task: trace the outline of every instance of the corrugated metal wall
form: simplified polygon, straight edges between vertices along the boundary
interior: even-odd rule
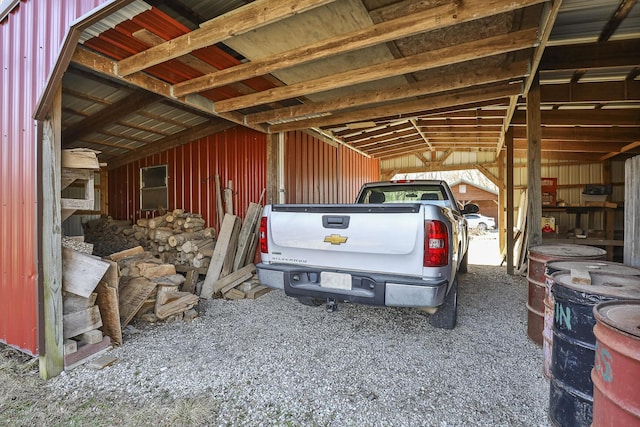
[[[116,219],[135,221],[140,218],[152,217],[156,212],[140,211],[140,169],[144,167],[164,164],[168,164],[169,210],[180,208],[193,213],[200,213],[206,221],[207,226],[217,227],[216,197],[215,190],[215,175],[219,175],[222,187],[226,187],[229,180],[232,180],[234,212],[243,218],[250,202],[257,202],[266,184],[266,135],[258,132],[240,127],[236,127],[228,130],[132,163],[122,167],[109,171],[108,186],[109,202],[108,213]]]
[[[379,180],[379,161],[365,157],[343,146],[328,143],[304,132],[297,131],[287,133],[285,137],[285,191],[287,203],[350,203],[354,201],[360,186],[365,182]]]
[[[32,119],[36,104],[58,55],[62,40],[72,22],[104,2],[103,0],[63,0],[37,1],[33,0],[21,2],[0,24],[0,126],[0,341],[32,354],[37,354],[37,306],[36,225],[37,145],[36,122]]]

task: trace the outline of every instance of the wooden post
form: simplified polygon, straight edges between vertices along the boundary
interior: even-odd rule
[[[636,156],[625,161],[625,197],[624,220],[624,256],[623,260],[625,264],[636,267],[640,267],[640,214],[637,208],[640,202],[640,156]]]
[[[542,202],[541,179],[541,138],[542,140],[540,101],[541,101],[539,77],[537,73],[534,78],[530,89],[527,95],[527,129],[528,151],[527,163],[528,173],[528,195],[527,226],[528,248],[542,243]]]
[[[506,168],[506,188],[506,248],[507,272],[510,276],[514,274],[514,247],[515,243],[513,229],[514,231],[514,199],[513,195],[514,185],[514,164],[513,127],[510,127],[505,134],[505,143],[507,151]]]
[[[502,185],[498,187],[499,192],[498,211],[499,237],[499,249],[502,257],[506,252],[505,248],[506,226],[505,222],[506,216],[506,198],[505,175],[505,152],[501,151],[497,157],[498,165],[498,178]]]
[[[39,219],[41,228],[41,267],[39,271],[39,280],[42,284],[41,319],[38,326],[41,345],[39,349],[39,368],[40,376],[44,379],[49,379],[59,374],[64,368],[63,322],[62,283],[61,230],[61,118],[62,108],[62,95],[61,86],[56,91],[50,113],[49,120],[39,123],[42,127],[41,156],[41,183],[39,187],[41,204]]]
[[[280,184],[278,179],[279,149],[279,134],[267,134],[267,165],[266,188],[266,204],[272,204],[278,202]]]

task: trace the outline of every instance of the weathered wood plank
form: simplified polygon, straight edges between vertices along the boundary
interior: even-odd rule
[[[62,289],[66,292],[70,292],[88,298],[95,289],[99,282],[110,267],[110,264],[96,257],[77,252],[66,248],[62,248]]]
[[[251,239],[256,223],[259,219],[261,214],[261,205],[254,203],[250,203],[245,216],[245,219],[242,225],[238,239],[238,243],[233,265],[233,271],[236,271],[245,265],[245,261],[247,257],[247,254],[251,245]]]
[[[106,352],[111,346],[111,339],[106,335],[101,342],[96,344],[89,344],[79,347],[76,352],[64,356],[64,367],[68,370],[78,366]]]
[[[200,294],[202,298],[210,299],[213,295],[215,282],[219,279],[224,263],[235,226],[237,217],[233,215],[226,214],[224,218],[214,250]]]
[[[132,320],[136,313],[156,288],[157,285],[153,282],[143,277],[139,277],[128,280],[122,280],[121,286],[120,284],[119,305],[121,328],[125,326]]]
[[[213,289],[213,293],[215,294],[219,292],[224,293],[248,279],[251,278],[256,269],[254,264],[250,264],[232,273],[227,276],[222,278],[215,283]]]
[[[97,296],[97,305],[99,308],[103,324],[102,327],[102,331],[111,338],[113,342],[120,346],[123,342],[122,331],[120,320],[119,302],[118,295],[118,288],[112,287],[102,280],[96,288]]]
[[[260,285],[246,292],[245,293],[245,297],[248,299],[255,299],[271,291],[272,289],[264,285]]]
[[[230,239],[228,245],[227,250],[220,275],[222,277],[226,276],[233,271],[234,260],[237,248],[238,242],[239,232],[240,234],[241,221],[239,217],[236,217],[234,225]]]
[[[102,321],[99,309],[96,305],[85,310],[78,312],[68,314],[63,316],[63,339],[74,337],[88,331],[102,327]]]
[[[113,261],[118,261],[124,258],[144,253],[144,249],[140,246],[136,246],[136,247],[124,250],[110,255],[109,258]]]

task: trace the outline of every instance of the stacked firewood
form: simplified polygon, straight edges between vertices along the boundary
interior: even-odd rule
[[[198,268],[205,272],[210,262],[215,242],[215,229],[205,227],[205,221],[200,214],[185,212],[181,209],[176,209],[171,212],[149,219],[139,219],[133,226],[129,223],[123,226],[122,221],[115,221],[109,218],[103,218],[87,222],[84,227],[86,240],[94,243],[94,251],[96,255],[104,256],[140,245],[146,250],[160,257],[164,263]]]
[[[134,317],[141,318],[147,321],[193,319],[197,314],[193,307],[198,304],[199,298],[194,293],[198,276],[195,271],[186,276],[176,273],[175,265],[166,263],[149,252],[139,246],[108,256],[111,260],[117,262],[120,274],[119,285],[119,302],[120,318],[122,326],[127,325]]]

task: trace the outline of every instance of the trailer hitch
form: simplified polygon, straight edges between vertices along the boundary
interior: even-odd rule
[[[337,310],[338,304],[336,300],[331,298],[327,298],[326,307],[327,312],[331,313]]]

